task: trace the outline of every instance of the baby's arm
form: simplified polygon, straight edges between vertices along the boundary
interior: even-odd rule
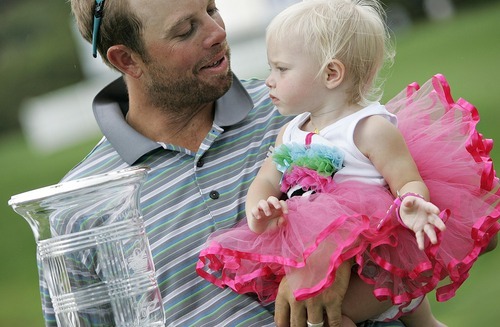
[[[355,142],[359,149],[371,161],[387,182],[394,196],[399,196],[402,201],[399,213],[402,221],[405,226],[414,231],[419,248],[423,250],[425,234],[429,237],[431,243],[436,243],[437,239],[434,227],[444,231],[445,227],[443,221],[438,217],[439,209],[429,201],[429,191],[422,179],[415,163],[407,147],[403,137],[397,128],[381,116],[373,116],[365,119],[358,124],[355,131]]]
[[[262,233],[267,230],[279,227],[285,222],[285,216],[287,212],[286,202],[280,199],[282,195],[280,188],[281,173],[277,169],[271,158],[268,156],[265,160],[256,177],[250,186],[247,194],[246,203],[246,213],[248,225],[253,232]],[[276,140],[275,147],[281,145],[282,141],[282,136],[286,125],[281,130]]]

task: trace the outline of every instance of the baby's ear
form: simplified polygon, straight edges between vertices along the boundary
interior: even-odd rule
[[[326,79],[325,83],[327,87],[327,88],[331,89],[335,88],[341,84],[344,79],[345,75],[345,67],[343,63],[336,59],[332,59],[325,69]]]

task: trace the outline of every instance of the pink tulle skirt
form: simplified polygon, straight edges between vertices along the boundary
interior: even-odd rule
[[[338,183],[329,193],[317,193],[307,197],[294,197],[288,200],[289,211],[285,227],[258,235],[250,231],[244,221],[232,229],[215,232],[209,239],[205,248],[201,251],[197,269],[201,276],[219,286],[227,286],[239,293],[256,293],[261,301],[268,302],[275,299],[280,281],[285,274],[297,300],[304,300],[319,293],[334,282],[336,270],[346,260],[354,260],[356,271],[360,278],[374,287],[374,295],[380,300],[389,300],[401,306],[435,289],[438,302],[454,297],[456,291],[467,278],[471,267],[482,251],[499,230],[500,200],[499,184],[489,153],[492,148],[492,141],[482,137],[475,129],[479,116],[474,106],[462,99],[454,102],[445,78],[437,74],[420,88],[414,83],[386,104],[387,109],[398,116],[398,125],[417,164],[421,175],[429,188],[432,202],[448,214],[445,219],[447,230],[438,233],[438,243],[434,245],[428,243],[424,252],[418,249],[413,232],[400,225],[395,217],[388,217],[381,228],[377,228],[395,199],[386,188],[354,182]]]

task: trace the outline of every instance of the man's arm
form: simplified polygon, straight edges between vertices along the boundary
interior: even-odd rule
[[[351,262],[344,262],[337,270],[335,281],[330,287],[324,290],[321,294],[304,301],[296,301],[285,277],[280,284],[277,297],[275,303],[275,322],[278,327],[299,326],[305,326],[308,319],[313,322],[321,321],[325,318],[325,326],[334,327],[341,326],[342,316],[341,308],[343,300],[349,284],[351,273]]]

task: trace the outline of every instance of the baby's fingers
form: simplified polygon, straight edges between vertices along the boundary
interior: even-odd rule
[[[426,202],[424,207],[426,211],[430,214],[432,214],[436,216],[439,215],[440,211],[440,210],[437,206],[430,202]]]
[[[420,250],[424,250],[424,240],[425,236],[423,231],[419,231],[415,233],[415,235],[418,247]]]
[[[432,215],[430,219],[429,218],[429,223],[433,225],[440,230],[443,231],[446,229],[446,226],[442,219],[437,215]]]
[[[262,218],[261,213],[261,211],[259,207],[255,207],[250,210],[250,214],[249,218],[252,218],[257,220]]]
[[[287,202],[283,200],[280,200],[281,209],[283,213],[284,214],[288,214],[288,209]]]
[[[437,236],[434,228],[433,225],[429,224],[425,224],[427,225],[424,225],[424,231],[427,236],[432,244],[436,244],[437,242]],[[419,247],[420,249],[420,244]],[[421,249],[423,249],[422,247]]]
[[[272,196],[268,198],[267,203],[273,207],[274,207],[274,209],[278,210],[282,209],[282,204],[280,200],[275,197]]]
[[[261,217],[261,212],[264,213],[265,216],[270,216],[271,214],[271,208],[267,200],[260,200],[258,203],[258,209],[257,207],[258,213],[258,218],[256,219],[260,219]]]
[[[432,244],[436,244],[437,242],[437,236],[435,231],[433,225],[429,224],[425,224],[422,230],[416,232],[415,235],[418,247],[420,250],[424,250],[425,246],[425,236],[427,236]]]

